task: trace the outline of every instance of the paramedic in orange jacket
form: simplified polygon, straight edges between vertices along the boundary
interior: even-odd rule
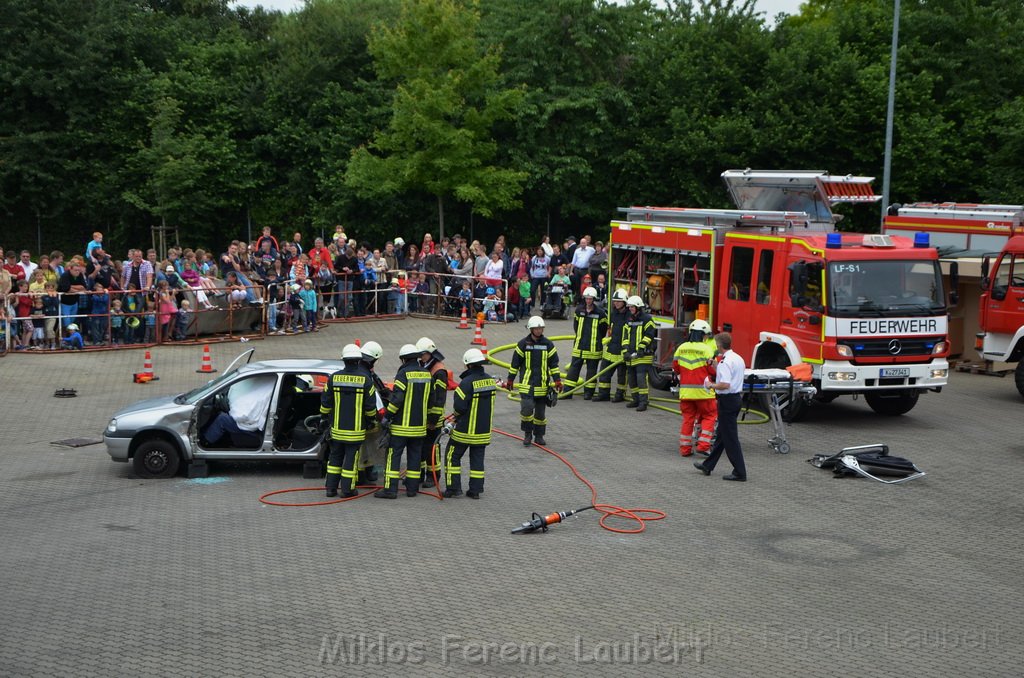
[[[678,347],[673,357],[673,368],[679,379],[679,394],[682,417],[679,442],[680,456],[692,456],[695,427],[699,425],[697,452],[707,455],[710,451],[717,415],[715,392],[704,387],[705,379],[709,377],[714,381],[715,373],[714,359],[716,351],[715,346],[705,341],[712,336],[711,327],[706,321],[699,319],[690,323],[688,340]]]

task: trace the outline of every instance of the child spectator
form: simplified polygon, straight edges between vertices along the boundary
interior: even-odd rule
[[[479,314],[483,309],[483,301],[487,295],[488,286],[483,278],[478,278],[476,284],[473,289],[474,308],[474,312]]]
[[[299,294],[300,288],[299,284],[293,283],[290,287],[287,303],[288,322],[288,326],[287,330],[289,333],[302,332],[302,327],[304,315],[303,308],[303,300]]]
[[[311,279],[306,278],[303,283],[303,287],[298,293],[303,303],[304,319],[303,323],[305,331],[310,332],[317,331],[317,296]]]
[[[23,350],[28,348],[30,344],[33,328],[33,324],[31,319],[32,305],[32,296],[29,290],[29,283],[27,279],[22,279],[17,282],[17,291],[14,295],[15,316],[18,320],[18,331],[17,329],[18,343],[15,350]]]
[[[485,319],[488,321],[494,322],[498,321],[498,298],[493,287],[488,287],[486,290],[486,295],[483,301],[483,311],[485,315]]]
[[[78,350],[82,350],[84,347],[84,341],[79,331],[78,325],[74,323],[70,323],[65,330],[67,335],[62,342],[63,349]]]
[[[228,291],[230,307],[234,309],[240,309],[248,297],[246,289],[234,271],[229,271],[225,277],[225,286]]]
[[[112,345],[119,345],[123,343],[124,317],[122,310],[122,301],[116,298],[111,305],[111,314],[110,318],[111,334],[111,341]]]
[[[44,310],[44,337],[46,341],[48,349],[53,350],[57,348],[56,327],[60,309],[60,299],[56,289],[56,283],[52,282],[47,282],[44,288],[45,292],[42,297],[42,301]]]
[[[123,298],[123,307],[126,315],[125,324],[126,329],[124,335],[125,343],[141,343],[145,335],[145,324],[141,315],[144,309],[142,297],[137,294],[137,289],[132,282],[128,284],[128,293]]]
[[[31,347],[32,350],[39,350],[43,348],[44,338],[45,311],[43,305],[43,301],[41,296],[37,295],[33,297],[33,305],[31,313],[32,328]]]
[[[107,329],[109,324],[107,315],[109,311],[110,301],[110,297],[103,287],[101,283],[96,283],[93,289],[91,312],[92,315],[87,319],[90,338],[93,345],[105,345],[106,341]]]
[[[414,287],[412,296],[410,300],[410,311],[415,312],[418,308],[420,303],[429,295],[430,287],[425,275],[424,273],[419,273]]]
[[[177,305],[174,300],[174,295],[170,288],[168,281],[166,279],[158,282],[157,294],[159,302],[159,316],[160,332],[159,336],[161,341],[172,340],[172,329],[171,325],[178,311]]]
[[[193,313],[191,309],[191,302],[186,299],[181,301],[180,307],[177,311],[176,315],[175,324],[174,340],[179,341],[183,341],[187,338],[189,328],[192,322]]]
[[[459,301],[461,310],[465,310],[468,314],[471,310],[471,305],[473,298],[473,292],[469,279],[462,282],[462,286],[457,295]]]
[[[155,343],[156,339],[157,315],[157,308],[156,303],[153,299],[147,298],[145,304],[146,309],[144,315],[144,322],[145,330],[144,343],[150,344]]]
[[[519,280],[517,285],[520,298],[518,310],[519,317],[526,317],[529,313],[532,302],[532,293],[531,295],[532,284],[525,272],[520,274]]]
[[[391,285],[388,294],[389,313],[404,315],[406,312],[406,300],[407,280],[405,271],[399,270],[391,279]]]
[[[267,323],[268,333],[280,334],[284,334],[284,326],[279,327],[279,317],[285,316],[282,312],[284,283],[283,280],[277,281],[267,286]]]

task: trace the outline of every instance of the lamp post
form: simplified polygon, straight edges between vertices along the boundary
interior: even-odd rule
[[[894,13],[890,63],[885,145],[882,195],[881,220],[884,220],[890,200],[890,189],[894,108],[896,73],[897,55],[900,15],[900,0],[894,0]]]

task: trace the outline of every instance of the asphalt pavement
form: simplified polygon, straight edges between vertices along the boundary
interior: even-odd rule
[[[0,419],[0,676],[143,676],[522,675],[891,676],[1018,676],[1024,663],[1022,605],[1024,403],[1009,379],[954,373],[945,392],[924,396],[911,414],[893,418],[876,416],[862,400],[842,399],[815,408],[787,431],[792,453],[772,453],[767,425],[741,426],[750,482],[723,483],[727,460],[708,478],[677,454],[679,415],[574,399],[551,410],[547,442],[595,485],[601,502],[662,510],[668,517],[631,536],[602,530],[592,510],[540,534],[510,535],[530,515],[590,505],[590,492],[562,463],[544,452],[499,434],[487,451],[486,491],[479,501],[418,496],[302,508],[267,507],[258,498],[269,490],[314,486],[295,465],[272,463],[214,464],[207,479],[138,480],[128,465],[111,462],[102,443],[73,448],[51,444],[68,438],[98,439],[114,411],[141,398],[181,392],[203,383],[198,346],[154,349],[155,383],[131,383],[143,362],[142,350],[0,357],[4,415]],[[337,357],[347,341],[377,339],[386,351],[378,371],[389,380],[398,367],[397,348],[426,334],[434,339],[455,371],[473,335],[450,322],[408,319],[331,325],[318,333],[212,345],[213,366],[222,370],[243,348],[256,347],[255,359]],[[895,487],[860,479],[837,479],[805,462],[813,453],[879,442],[924,468],[928,477]],[[522,325],[485,327],[489,348],[515,341],[527,333]],[[518,405],[502,398],[493,425],[517,433]],[[549,321],[549,336],[567,333],[568,321]],[[558,342],[562,364],[568,363],[569,343]],[[54,398],[61,388],[77,390],[76,398]],[[284,496],[316,500],[315,492]]]

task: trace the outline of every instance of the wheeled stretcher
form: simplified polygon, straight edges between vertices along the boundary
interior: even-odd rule
[[[745,369],[743,391],[744,395],[753,395],[762,396],[768,410],[767,414],[773,430],[773,435],[767,441],[775,453],[788,454],[791,448],[786,438],[785,424],[782,413],[787,404],[795,399],[811,399],[817,392],[816,388],[808,382],[797,380],[789,371],[782,369]]]

